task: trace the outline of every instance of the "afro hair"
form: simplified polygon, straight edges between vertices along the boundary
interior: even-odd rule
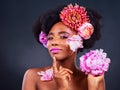
[[[36,39],[40,44],[39,39],[39,35],[41,31],[42,31],[47,34],[48,34],[53,25],[56,24],[56,23],[61,21],[60,17],[59,15],[61,11],[65,6],[66,5],[61,5],[63,6],[60,6],[57,8],[53,10],[50,10],[45,13],[39,17],[36,21],[33,26],[33,32]],[[83,46],[85,47],[81,50],[86,49],[88,49],[93,47],[96,41],[100,39],[101,35],[100,31],[101,29],[101,25],[100,20],[102,17],[99,13],[94,10],[90,9],[91,8],[86,8],[87,14],[89,16],[90,22],[94,27],[94,32],[91,37],[90,39],[86,40],[83,41]]]

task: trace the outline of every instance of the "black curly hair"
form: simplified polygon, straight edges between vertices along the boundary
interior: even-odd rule
[[[57,8],[56,9],[47,11],[47,12],[39,17],[36,21],[33,26],[33,32],[36,39],[40,44],[39,39],[39,35],[41,31],[42,31],[47,34],[48,34],[53,25],[56,24],[56,23],[61,21],[60,16],[59,18],[60,11],[67,5],[64,5],[60,6]],[[90,9],[91,8],[86,8],[87,14],[89,16],[90,22],[94,27],[94,32],[91,37],[90,39],[86,40],[83,41],[83,43],[84,49],[88,49],[93,47],[95,43],[95,41],[99,40],[101,36],[100,29],[101,29],[101,25],[100,20],[102,17],[99,13],[94,10]],[[81,50],[83,50],[82,48]]]

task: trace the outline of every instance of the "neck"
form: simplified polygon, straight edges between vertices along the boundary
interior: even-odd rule
[[[76,54],[75,54],[73,55],[72,55],[69,57],[62,60],[58,60],[58,64],[65,68],[67,68],[74,72],[78,71],[78,69],[76,63]]]

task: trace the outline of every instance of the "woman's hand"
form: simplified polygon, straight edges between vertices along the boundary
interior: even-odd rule
[[[94,76],[90,74],[89,73],[87,80],[88,78],[88,87],[89,89],[87,90],[105,90],[105,83],[104,78],[104,74],[99,76]]]
[[[53,66],[54,78],[57,84],[58,90],[67,90],[68,88],[68,84],[71,79],[71,74],[74,73],[70,70],[61,66],[62,65],[58,65],[58,64],[55,57],[53,57]]]

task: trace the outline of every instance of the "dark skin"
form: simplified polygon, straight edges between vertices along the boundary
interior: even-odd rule
[[[26,73],[27,75],[26,76],[27,78],[25,82],[24,80],[24,83],[22,84],[24,84],[22,89],[25,90],[61,90],[63,89],[58,89],[56,82],[56,80],[55,79],[50,81],[42,81],[40,80],[40,76],[36,74],[37,72],[45,70],[51,67],[46,67],[44,68],[39,69],[33,68],[35,69],[29,69]],[[77,77],[72,77],[70,81],[69,82],[69,89],[67,90],[88,90],[87,87],[87,78],[84,74],[83,76],[80,74],[77,75],[76,76]],[[77,76],[79,75],[80,75],[81,76]],[[28,88],[27,86],[28,84]]]
[[[46,67],[42,68],[36,68],[27,70],[24,77],[22,88],[22,90],[105,90],[104,79],[104,75],[98,76],[96,76],[96,77],[89,74],[90,75],[85,75],[84,73],[80,71],[76,65],[75,60],[76,62],[76,57],[77,51],[75,52],[71,51],[67,42],[67,38],[72,36],[76,34],[77,33],[66,26],[61,22],[59,22],[54,25],[53,26],[50,31],[48,35],[48,40],[47,47],[50,54],[53,60],[53,65],[51,66]],[[52,68],[54,73],[54,76],[53,80],[47,81],[41,81],[39,75],[37,75],[37,72],[44,71],[51,68]],[[56,53],[51,52],[52,47],[53,48],[59,48],[59,51]]]

